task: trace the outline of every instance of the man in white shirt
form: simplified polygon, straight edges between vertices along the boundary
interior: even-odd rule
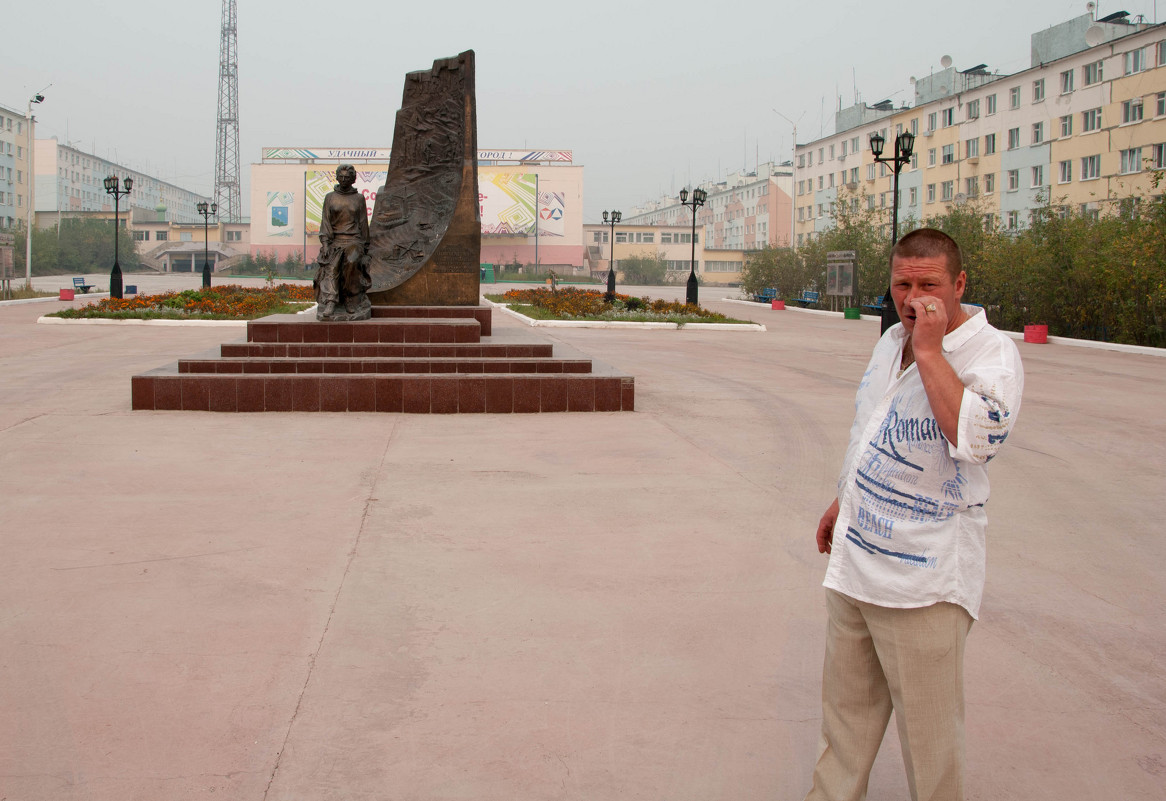
[[[876,345],[856,396],[856,413],[836,498],[820,520],[816,536],[819,552],[831,554],[825,580],[829,618],[823,680],[823,719],[821,749],[807,801],[860,801],[865,797],[869,775],[891,713],[895,711],[912,800],[963,799],[964,755],[963,653],[966,637],[978,613],[984,582],[986,519],[983,507],[989,494],[986,465],[1007,438],[1020,406],[1024,378],[1019,354],[1012,340],[988,324],[982,308],[960,305],[966,282],[959,246],[940,230],[918,229],[903,237],[891,251],[891,293],[902,322],[888,330]]]

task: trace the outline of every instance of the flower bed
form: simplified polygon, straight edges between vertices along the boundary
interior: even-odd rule
[[[173,291],[155,295],[138,295],[126,298],[106,298],[75,309],[69,309],[50,315],[65,318],[157,319],[253,319],[272,314],[294,312],[304,309],[304,304],[314,302],[314,291],[311,285],[278,284],[270,287],[244,287],[236,285],[227,285],[195,290]]]
[[[569,287],[553,292],[544,288],[532,289],[513,289],[502,295],[486,295],[489,300],[524,307],[523,312],[539,319],[655,322],[694,323],[736,323],[740,322],[695,305],[672,301],[616,294],[613,302],[606,302],[604,292]]]

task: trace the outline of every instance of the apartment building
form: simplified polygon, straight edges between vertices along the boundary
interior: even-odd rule
[[[708,194],[705,205],[698,210],[697,223],[711,249],[756,250],[769,245],[787,245],[790,240],[792,206],[793,172],[790,164],[760,163],[755,171],[737,171],[723,181],[700,185]],[[632,209],[623,219],[628,225],[691,226],[691,208],[682,205],[677,197],[663,197]]]
[[[104,189],[103,182],[108,175],[133,178],[132,193],[120,202],[123,211],[164,211],[168,220],[190,223],[202,221],[195,208],[199,202],[211,202],[210,198],[62,143],[53,137],[35,141],[35,202],[39,225],[54,225],[57,220],[72,213],[106,211],[114,210],[114,200]]]
[[[951,66],[914,82],[915,103],[896,108],[891,103],[863,104],[837,112],[835,134],[797,147],[795,162],[795,241],[800,244],[832,226],[835,206],[842,199],[854,208],[885,209],[889,227],[894,173],[887,165],[874,163],[868,140],[876,131],[886,138],[885,156],[893,154],[896,135],[907,129],[916,135],[912,159],[900,174],[899,218],[923,219],[974,199],[990,223],[1016,229],[1027,226],[1033,212],[1049,204],[1095,214],[1152,193],[1152,171],[1164,167],[1166,135],[1166,26],[1132,22],[1123,13],[1097,21],[1090,13],[1032,35],[1032,67],[1009,76],[991,72],[983,64],[961,71]]]
[[[28,211],[30,179],[28,146],[29,128],[25,113],[0,105],[0,231],[22,227],[27,219]]]

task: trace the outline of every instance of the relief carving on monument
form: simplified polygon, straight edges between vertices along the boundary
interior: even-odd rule
[[[436,60],[432,70],[407,74],[402,105],[396,116],[392,153],[385,187],[377,195],[369,231],[369,270],[372,284],[369,294],[374,303],[389,305],[477,305],[479,301],[479,263],[481,239],[477,179],[476,111],[473,50],[452,58]]]

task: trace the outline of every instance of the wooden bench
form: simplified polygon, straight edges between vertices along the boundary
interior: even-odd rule
[[[769,303],[776,299],[778,293],[777,288],[763,288],[760,292],[754,294],[754,301],[761,303]]]
[[[816,291],[803,291],[802,296],[793,299],[795,302],[804,307],[818,303],[820,298],[820,293]]]
[[[83,293],[87,293],[94,288],[94,285],[85,284],[83,277],[73,277],[72,282],[75,289]]]
[[[885,296],[878,296],[872,304],[863,304],[862,308],[881,313],[883,307]]]

